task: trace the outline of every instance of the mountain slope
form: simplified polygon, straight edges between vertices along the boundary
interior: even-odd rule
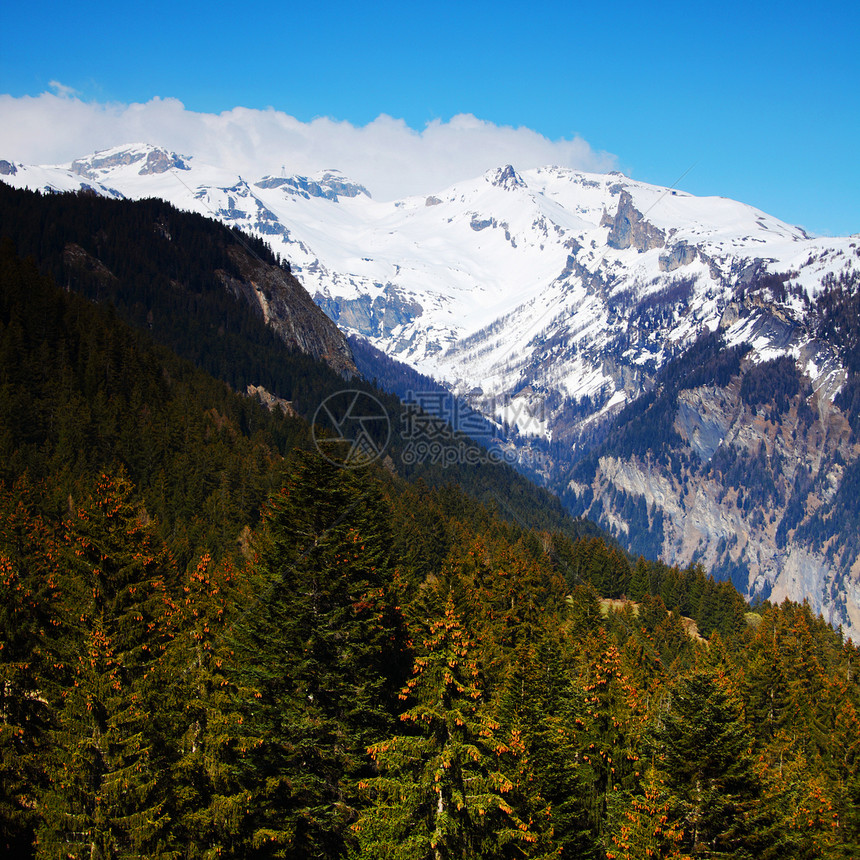
[[[442,421],[416,415],[416,410],[358,377],[350,352],[347,366],[338,350],[347,341],[302,290],[295,300],[287,288],[296,281],[262,244],[201,216],[180,212],[161,200],[108,200],[88,194],[47,195],[0,186],[0,236],[13,240],[67,291],[77,291],[110,306],[117,316],[143,333],[144,341],[156,340],[239,392],[321,426],[324,432],[339,434],[320,405],[333,395],[365,393],[388,418],[383,462],[389,472],[436,488],[458,484],[463,492],[493,508],[509,520],[574,536],[599,533],[592,524],[570,519],[555,496],[531,482]],[[28,388],[26,367],[12,338],[3,359],[15,371],[15,407],[7,410],[9,416],[34,412],[29,400],[42,398],[36,381],[50,374],[33,358],[34,388]],[[454,459],[408,455],[410,425],[437,431]],[[38,426],[58,409],[49,396],[35,418],[14,422],[13,436],[29,428],[36,434],[48,431]],[[57,467],[51,442],[40,436],[36,448],[45,454],[32,474],[44,476]],[[264,276],[275,280],[269,320],[250,296],[269,288]],[[326,362],[298,349],[304,342],[324,347],[331,342],[334,361]],[[254,436],[260,426],[250,405],[246,417],[237,419],[237,431]],[[182,479],[208,487],[215,477],[198,475],[196,468]],[[162,481],[158,474],[132,474],[137,484]],[[41,318],[43,312],[20,306],[14,314]],[[253,509],[260,496],[251,494],[243,501]],[[243,281],[241,266],[252,268],[252,277]],[[128,458],[136,445],[129,443],[122,456]],[[164,370],[167,380],[177,376],[176,369]],[[297,330],[292,339],[285,320]],[[112,408],[122,413],[121,397]],[[149,409],[136,398],[134,408]],[[121,425],[123,416],[114,415],[113,422]],[[259,461],[248,474],[264,466]],[[279,308],[284,302],[291,317]]]
[[[33,255],[61,282],[94,299],[112,301],[135,325],[148,328],[154,336],[196,360],[207,354],[213,362],[227,360],[237,369],[229,382],[242,391],[248,383],[260,384],[266,371],[248,344],[281,343],[286,347],[326,362],[334,371],[347,375],[357,373],[346,339],[334,324],[321,312],[289,270],[263,244],[201,216],[181,212],[160,199],[143,200],[135,208],[120,200],[105,200],[97,196],[37,195],[17,192],[0,183],[0,234],[13,238],[20,253]],[[194,308],[193,331],[186,330],[188,308]]]
[[[552,167],[523,172],[505,166],[427,197],[375,202],[362,187],[332,170],[316,177],[264,176],[251,179],[146,145],[107,150],[62,167],[36,168],[5,163],[3,180],[20,186],[88,187],[101,195],[160,196],[190,210],[209,213],[269,241],[331,318],[386,353],[443,383],[500,428],[496,444],[524,462],[579,513],[588,510],[632,547],[644,547],[674,564],[705,558],[749,593],[805,597],[851,632],[860,629],[856,558],[843,524],[850,521],[857,431],[849,403],[857,387],[844,332],[850,330],[860,252],[856,238],[816,238],[742,203],[652,186],[617,174],[595,175]],[[661,374],[708,332],[720,334],[718,350],[748,348],[729,377],[703,378],[661,401]],[[674,459],[652,490],[658,452],[611,449],[631,415],[650,429],[657,419],[652,412],[626,412],[642,398],[641,409],[656,401],[671,433],[661,443]],[[739,389],[774,368],[798,381],[787,406],[743,397]],[[737,497],[745,468],[764,457],[777,494]],[[583,477],[578,461],[607,464]],[[691,486],[708,512],[693,512]],[[758,413],[781,415],[781,430]],[[840,282],[847,298],[834,301]],[[675,486],[685,476],[683,498]]]

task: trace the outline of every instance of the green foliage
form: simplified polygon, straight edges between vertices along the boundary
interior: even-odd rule
[[[247,835],[242,827],[252,796],[242,785],[243,753],[253,742],[244,728],[240,703],[250,692],[237,687],[231,676],[236,657],[230,647],[229,632],[244,594],[236,570],[229,561],[216,564],[207,553],[188,572],[179,595],[175,636],[165,657],[171,670],[166,695],[164,735],[171,739],[170,802],[174,839],[182,848],[182,856],[191,859],[236,855]]]
[[[801,378],[795,359],[791,356],[782,356],[775,359],[754,365],[744,374],[741,384],[740,393],[745,402],[752,406],[759,406],[763,404],[773,404],[777,415],[787,412],[791,400],[801,391]]]
[[[701,670],[684,677],[671,689],[670,705],[656,734],[656,743],[660,758],[660,768],[666,773],[666,786],[671,795],[672,814],[684,830],[683,847],[694,856],[739,856],[739,852],[754,852],[757,841],[755,814],[762,788],[755,775],[750,754],[752,743],[741,718],[741,706],[721,679]]]
[[[307,439],[307,431],[300,421],[271,413],[249,399],[236,396],[225,387],[119,322],[109,308],[97,307],[59,289],[37,273],[33,265],[20,259],[6,240],[0,246],[0,432],[0,476],[12,481],[27,471],[31,478],[47,480],[42,508],[55,515],[68,506],[68,497],[81,494],[93,475],[121,463],[144,496],[147,507],[181,551],[189,543],[208,541],[214,550],[231,546],[242,527],[255,521],[261,503],[278,478],[279,453]]]
[[[0,485],[0,845],[9,856],[27,856],[38,824],[37,795],[45,786],[43,761],[48,744],[47,734],[52,722],[52,713],[40,689],[44,678],[50,674],[49,656],[46,650],[46,634],[59,623],[59,602],[56,561],[59,550],[58,530],[37,513],[38,489],[21,479],[11,489]]]
[[[414,733],[393,736],[372,746],[370,752],[382,775],[362,782],[372,801],[355,827],[359,842],[356,857],[395,860],[453,860],[457,858],[519,858],[545,856],[550,852],[544,821],[540,821],[542,800],[527,784],[529,776],[523,761],[523,746],[516,732],[506,743],[499,734],[500,724],[482,707],[474,649],[455,611],[450,594],[442,619],[431,622],[428,636],[416,657],[416,670],[400,697],[416,702],[400,718]]]
[[[149,714],[156,709],[163,654],[172,606],[164,584],[170,561],[154,539],[145,513],[133,503],[131,486],[125,478],[104,476],[69,525],[68,551],[59,573],[63,621],[56,639],[54,660],[64,667],[50,690],[56,717],[45,762],[48,784],[42,798],[42,815],[37,844],[39,857],[84,858],[167,857],[168,832],[163,767]]]
[[[365,750],[390,730],[395,695],[405,671],[404,639],[394,593],[394,570],[385,504],[374,482],[309,453],[296,458],[286,486],[268,502],[252,568],[250,601],[235,629],[237,665],[233,668],[237,686],[254,691],[241,708],[251,739],[243,781],[254,798],[250,824],[252,845],[264,856],[316,857],[339,855],[355,812],[355,781],[366,769]]]

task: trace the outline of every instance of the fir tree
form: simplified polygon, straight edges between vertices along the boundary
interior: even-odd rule
[[[400,717],[412,733],[394,736],[371,747],[370,753],[382,775],[362,782],[372,801],[354,828],[360,843],[355,856],[372,860],[454,860],[461,858],[510,858],[543,856],[550,849],[545,823],[537,819],[542,802],[534,791],[523,790],[529,778],[520,733],[504,741],[499,724],[482,706],[474,648],[454,609],[453,600],[449,594],[443,618],[433,621],[412,676],[400,696],[416,703]]]
[[[405,661],[399,615],[392,590],[394,572],[385,504],[371,480],[338,468],[315,454],[300,454],[283,491],[269,499],[253,566],[253,601],[236,627],[237,687],[255,690],[242,707],[248,734],[256,739],[247,759],[246,785],[252,793],[251,818],[252,843],[262,856],[333,857],[342,853],[348,825],[356,818],[355,780],[368,768],[366,748],[389,732],[393,719],[394,697],[404,676]]]
[[[164,680],[160,673],[170,607],[162,579],[168,559],[152,537],[153,530],[143,510],[135,504],[131,484],[122,476],[101,476],[90,499],[79,510],[69,526],[67,568],[61,570],[65,622],[57,639],[57,660],[64,668],[55,681],[57,723],[51,734],[52,745],[46,763],[49,784],[43,796],[36,856],[97,860],[146,856],[154,858],[170,856],[164,800],[165,769],[150,716]]]

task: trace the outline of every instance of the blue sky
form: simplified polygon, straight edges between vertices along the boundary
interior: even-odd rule
[[[80,102],[104,106],[146,103],[156,97],[179,100],[187,111],[216,114],[237,107],[276,109],[305,123],[322,116],[363,127],[384,113],[420,132],[430,123],[468,113],[495,126],[530,129],[553,142],[583,138],[596,153],[611,153],[615,166],[639,180],[678,186],[693,193],[734,197],[818,233],[860,233],[860,48],[860,13],[853,3],[820,4],[802,13],[793,3],[613,4],[461,2],[216,4],[158,2],[139,4],[6,4],[0,34],[0,92],[16,98],[63,92]],[[61,120],[49,134],[63,136]]]

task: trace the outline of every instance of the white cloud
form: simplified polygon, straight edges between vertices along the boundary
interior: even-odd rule
[[[58,81],[53,80],[49,82],[49,86],[53,89],[58,96],[68,98],[76,96],[80,94],[77,90]]]
[[[420,132],[385,114],[364,126],[322,117],[306,123],[273,109],[259,110],[238,107],[220,114],[193,113],[175,98],[155,98],[145,103],[121,104],[85,102],[75,97],[73,89],[52,81],[56,94],[17,98],[0,94],[0,158],[35,164],[63,164],[101,149],[132,142],[147,142],[193,156],[203,162],[237,170],[253,180],[267,173],[309,174],[325,168],[336,168],[367,187],[376,199],[383,200],[438,190],[460,180],[475,177],[490,168],[510,163],[520,170],[550,164],[594,171],[608,171],[616,166],[615,155],[595,151],[580,137],[553,141],[530,129],[499,126],[465,113],[446,121],[432,121]]]

